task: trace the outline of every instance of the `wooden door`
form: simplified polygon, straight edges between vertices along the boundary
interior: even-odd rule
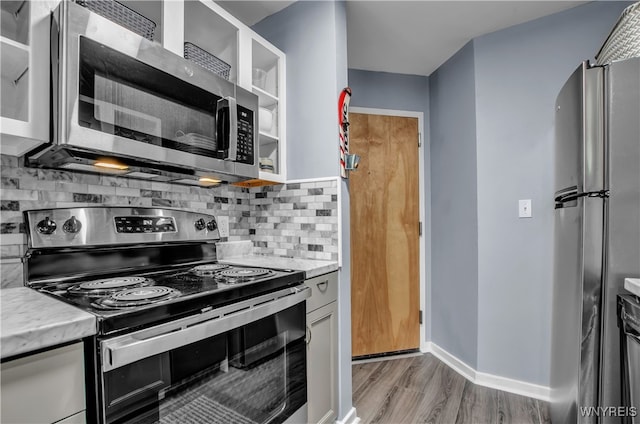
[[[350,201],[352,352],[353,357],[415,349],[419,348],[420,339],[419,334],[419,171],[418,118],[413,118],[350,113],[350,151],[361,156],[360,165],[357,171],[350,173]]]

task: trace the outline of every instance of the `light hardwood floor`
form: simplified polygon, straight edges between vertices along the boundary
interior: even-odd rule
[[[357,363],[352,366],[353,388],[353,401],[362,424],[374,423],[393,424],[433,423],[452,424],[527,424],[550,423],[548,403],[506,392],[475,385],[451,369],[431,354],[425,354],[419,356],[391,359],[377,362]]]

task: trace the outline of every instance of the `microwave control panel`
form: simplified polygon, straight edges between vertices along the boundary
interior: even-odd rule
[[[237,106],[238,114],[238,127],[237,132],[238,138],[236,162],[248,164],[254,164],[254,152],[255,148],[254,137],[254,112],[239,105]]]

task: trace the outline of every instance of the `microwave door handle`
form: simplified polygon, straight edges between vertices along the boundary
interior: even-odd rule
[[[237,157],[238,137],[238,125],[237,104],[236,99],[232,97],[227,97],[228,104],[229,110],[228,116],[229,122],[229,139],[228,144],[229,148],[227,157],[224,159],[232,161],[236,161]]]

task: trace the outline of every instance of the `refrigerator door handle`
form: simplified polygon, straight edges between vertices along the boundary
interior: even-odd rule
[[[580,192],[573,192],[565,193],[561,195],[555,197],[555,209],[563,208],[565,203],[571,202],[576,200],[581,197],[598,198],[609,198],[609,190],[598,190],[600,191]]]

